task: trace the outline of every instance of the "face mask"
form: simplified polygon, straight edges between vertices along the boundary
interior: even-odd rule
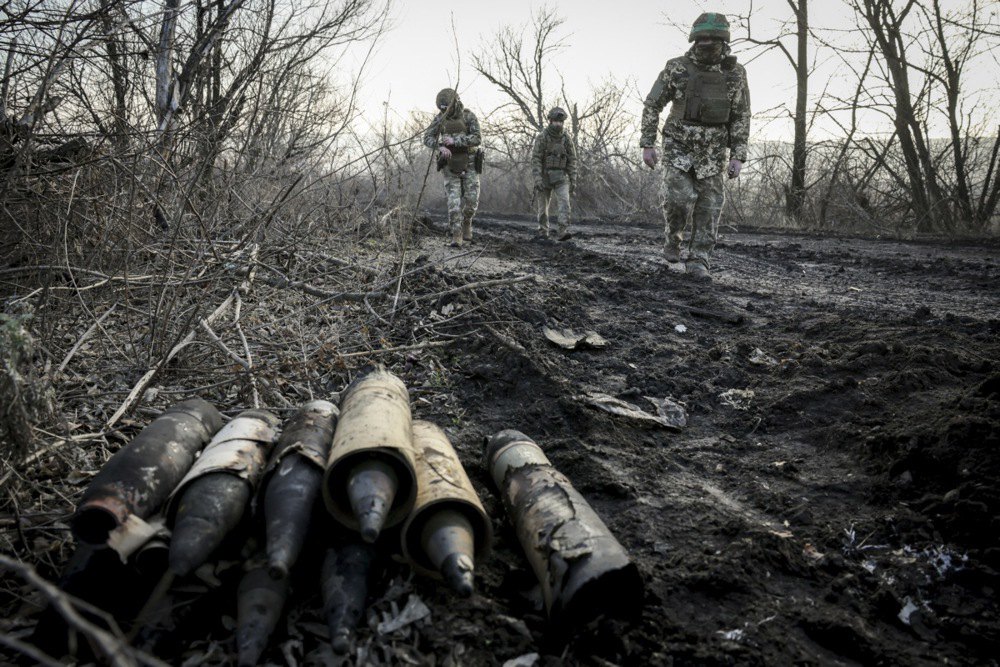
[[[695,49],[695,54],[699,61],[710,64],[716,64],[721,62],[723,58],[724,44],[721,42],[714,41],[706,44],[696,44]]]

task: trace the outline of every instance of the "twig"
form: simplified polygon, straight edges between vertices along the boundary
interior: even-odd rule
[[[98,656],[106,659],[108,663],[117,667],[130,667],[140,664],[167,667],[166,663],[133,648],[126,643],[115,622],[104,612],[80,600],[71,597],[43,578],[30,566],[0,554],[0,568],[11,571],[39,590],[72,628],[85,636]],[[77,612],[77,606],[104,619],[114,632],[110,632],[99,627]]]
[[[428,341],[423,343],[412,345],[395,347],[369,351],[340,354],[339,357],[346,358],[400,352],[412,351],[446,346],[454,342],[449,340],[447,341]]]
[[[89,338],[93,333],[116,308],[118,304],[115,303],[98,319],[88,328],[73,347],[67,354],[57,369],[57,373],[62,373],[65,369],[67,365],[79,349]]]
[[[447,296],[475,289],[513,284],[521,282],[537,280],[534,274],[524,275],[513,278],[489,280],[470,283],[441,292],[423,295],[414,298],[412,302],[435,300]]]
[[[197,329],[193,328],[187,335],[170,350],[166,356],[156,363],[139,379],[122,404],[116,411],[105,425],[104,430],[108,430],[127,412],[135,407],[144,391],[164,366],[193,341]],[[215,311],[201,321],[210,324],[220,317],[229,307],[234,300],[235,290]]]
[[[253,358],[245,335],[240,323],[240,319],[242,304],[242,298],[237,294],[237,301],[234,314],[234,326],[245,350],[247,363],[246,369],[248,373],[251,385],[254,409],[260,408],[260,402],[256,376],[253,371]]]
[[[48,667],[61,667],[65,664],[42,652],[33,645],[21,641],[11,636],[6,633],[0,632],[0,643],[30,658],[39,664]]]
[[[251,367],[250,363],[239,356],[230,349],[219,337],[212,329],[210,325],[204,320],[199,323],[201,328],[218,347],[229,357],[245,369],[249,371]]]

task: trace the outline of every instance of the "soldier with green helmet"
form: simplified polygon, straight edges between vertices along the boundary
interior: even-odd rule
[[[717,240],[718,224],[725,199],[723,171],[730,179],[737,178],[747,155],[751,110],[745,69],[730,54],[730,29],[726,17],[718,13],[703,13],[694,23],[688,39],[694,44],[685,55],[668,61],[645,100],[641,124],[641,143],[644,163],[654,169],[660,158],[656,146],[656,132],[660,114],[668,102],[671,106],[663,128],[663,174],[662,203],[666,225],[665,258],[671,262],[680,262],[684,227],[692,223],[686,266],[687,273],[699,278],[709,278],[710,256]]]
[[[423,144],[437,152],[438,169],[442,171],[447,199],[450,245],[460,247],[463,242],[472,242],[472,222],[478,206],[482,160],[480,126],[474,113],[464,107],[456,91],[446,87],[436,96],[436,105],[439,112],[423,135]]]
[[[572,140],[563,128],[568,113],[558,106],[551,109],[548,114],[549,125],[537,135],[534,142],[531,157],[534,197],[538,223],[537,237],[546,239],[549,234],[549,222],[554,222],[556,239],[562,241],[570,238],[569,228],[571,211],[571,196],[575,189],[577,170],[576,151]],[[551,207],[554,214],[548,215]]]

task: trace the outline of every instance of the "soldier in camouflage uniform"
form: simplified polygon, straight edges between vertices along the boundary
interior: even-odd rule
[[[550,218],[555,224],[557,240],[564,241],[570,238],[569,228],[571,211],[570,197],[575,190],[577,170],[576,151],[571,138],[562,130],[567,114],[561,107],[554,107],[548,114],[549,125],[535,137],[531,157],[535,204],[538,222],[537,238],[548,238]],[[549,216],[550,203],[553,203],[554,215]]]
[[[709,278],[709,259],[716,242],[719,220],[724,203],[723,172],[731,179],[737,177],[746,158],[751,114],[749,94],[745,70],[729,52],[730,33],[728,20],[721,13],[704,13],[695,21],[688,40],[695,44],[684,56],[669,60],[645,100],[641,126],[641,144],[644,162],[653,169],[660,159],[655,144],[659,115],[669,101],[671,108],[663,128],[664,177],[662,199],[666,230],[664,253],[668,261],[679,262],[684,228],[691,219],[692,226],[686,270],[695,277]]]
[[[480,126],[474,113],[464,108],[455,89],[445,88],[438,93],[435,103],[440,112],[424,132],[423,141],[426,146],[436,151],[438,155],[438,169],[442,171],[447,199],[450,245],[460,247],[464,241],[472,242],[472,222],[478,206],[480,184],[481,152],[478,148],[481,143]]]

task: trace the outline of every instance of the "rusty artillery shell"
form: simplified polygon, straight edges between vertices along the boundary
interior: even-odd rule
[[[332,648],[339,655],[344,655],[349,651],[354,630],[360,621],[365,610],[375,553],[374,547],[366,543],[353,542],[328,549],[323,563],[322,578],[323,607],[329,630]]]
[[[123,524],[131,513],[145,519],[157,511],[193,464],[196,455],[222,425],[222,417],[212,405],[202,399],[190,399],[171,406],[138,434],[131,442],[113,455],[89,484],[71,520],[72,533],[80,541],[95,544],[104,543],[112,530]]]
[[[289,421],[283,432],[261,484],[266,531],[267,551],[270,575],[276,579],[284,578],[298,559],[307,534],[315,504],[320,492],[324,470],[337,420],[338,410],[331,402],[317,400],[305,404]]]
[[[471,595],[474,589],[473,576],[476,561],[482,560],[488,553],[492,542],[492,525],[456,452],[444,432],[433,423],[417,420],[412,427],[418,488],[415,506],[402,531],[402,551],[418,573],[444,579],[454,590],[464,597]]]
[[[218,432],[177,488],[168,503],[167,516],[173,527],[169,558],[170,570],[175,576],[184,576],[204,563],[232,530],[238,526],[246,510],[254,488],[259,480],[268,454],[276,438],[277,417],[265,411],[249,410],[240,414]]]
[[[486,440],[487,466],[514,525],[519,540],[541,586],[549,618],[558,625],[572,625],[589,620],[601,614],[622,617],[634,615],[641,605],[643,584],[638,569],[601,519],[565,476],[555,469],[535,442],[517,430],[503,430]]]
[[[288,579],[275,580],[269,573],[267,567],[262,566],[248,570],[244,575],[239,585],[237,596],[237,623],[236,640],[238,655],[238,666],[243,667],[254,667],[265,650],[281,616],[288,594]]]
[[[413,508],[416,492],[410,411],[408,392],[401,380],[380,366],[351,383],[341,401],[341,412],[331,448],[323,485],[324,500],[329,511],[338,522],[352,530],[360,532],[366,541],[373,542],[382,529],[401,523]]]

